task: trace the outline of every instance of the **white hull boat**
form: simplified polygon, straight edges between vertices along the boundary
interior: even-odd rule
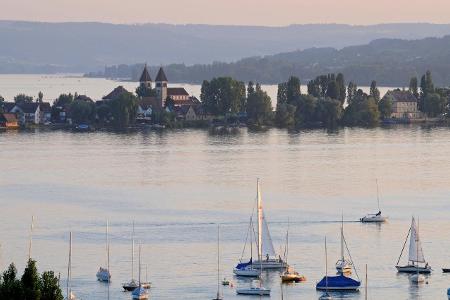
[[[237,276],[248,277],[258,277],[260,272],[259,269],[255,269],[250,266],[248,267],[243,269],[239,269],[237,268],[233,269],[233,273]]]
[[[279,270],[287,268],[287,265],[283,260],[279,259],[274,259],[264,260],[264,258],[261,262],[257,260],[258,261],[253,262],[252,267],[256,269],[262,268],[264,270]]]
[[[369,214],[359,220],[364,223],[383,223],[387,221],[388,219],[388,217],[383,216],[380,214],[381,215],[375,214]]]
[[[396,266],[397,271],[403,273],[415,273],[426,274],[430,274],[432,270],[430,266],[423,266],[411,265],[407,265],[405,266]]]
[[[250,288],[244,288],[238,289],[236,290],[237,294],[242,295],[251,295],[266,296],[270,296],[270,294],[271,290],[263,287],[261,285],[261,281],[259,280],[253,280]]]

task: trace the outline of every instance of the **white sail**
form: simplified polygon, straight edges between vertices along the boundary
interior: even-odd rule
[[[420,263],[425,263],[425,261],[421,244],[418,231],[417,230],[415,220],[416,219],[412,218],[411,231],[410,239],[409,254],[409,261]]]
[[[273,244],[268,227],[268,226],[263,212],[262,241],[262,255],[263,259],[268,256],[271,257],[275,257],[276,255]]]

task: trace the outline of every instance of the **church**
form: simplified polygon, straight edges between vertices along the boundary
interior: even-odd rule
[[[166,107],[166,100],[170,98],[173,101],[175,108],[185,106],[199,105],[200,101],[195,97],[190,95],[184,88],[180,87],[168,87],[169,82],[165,73],[161,66],[154,81],[155,85],[156,96],[152,97],[141,97],[140,102],[145,106],[151,107],[154,110],[160,110]],[[140,86],[143,86],[149,89],[153,89],[153,82],[149,73],[146,64],[141,75],[139,82]]]

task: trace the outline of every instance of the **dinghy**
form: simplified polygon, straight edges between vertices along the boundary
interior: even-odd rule
[[[378,212],[375,214],[368,214],[362,218],[360,218],[360,221],[364,223],[382,223],[387,221],[388,217],[382,216],[381,210],[380,209],[379,190],[378,185],[378,181],[376,181],[377,190],[377,194]]]
[[[412,273],[429,274],[432,270],[427,261],[425,261],[421,244],[421,242],[414,217],[412,217],[411,225],[409,230],[401,252],[397,262],[396,267],[397,271],[403,273]],[[404,266],[399,265],[408,237],[410,238],[409,253],[408,264]]]
[[[109,224],[107,220],[106,227],[106,268],[100,267],[96,275],[98,281],[103,282],[109,283],[111,279],[109,268],[110,246],[109,243]]]

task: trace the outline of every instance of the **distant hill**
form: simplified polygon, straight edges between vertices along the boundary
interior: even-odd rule
[[[243,81],[253,80],[263,83],[277,83],[287,80],[289,76],[294,75],[300,77],[304,83],[318,75],[330,73],[343,73],[348,81],[353,81],[361,85],[369,85],[372,80],[376,80],[379,85],[390,86],[406,86],[412,76],[420,76],[428,70],[432,71],[434,82],[441,86],[450,86],[450,35],[442,38],[428,38],[417,40],[381,39],[373,41],[366,45],[344,47],[341,51],[334,48],[312,48],[300,51],[288,52],[267,56],[246,58],[233,63],[216,63],[205,65],[197,65],[189,66],[177,64],[165,66],[166,73],[172,82],[182,82],[199,83],[204,79],[209,79],[219,76],[230,76]],[[142,69],[142,65],[125,66],[116,67],[109,67],[100,75],[107,77],[131,77],[136,81]],[[151,71],[155,74],[157,66],[153,66]]]
[[[386,38],[419,39],[426,37],[441,37],[450,33],[450,25],[428,24],[387,24],[364,26],[357,26],[333,24],[294,25],[285,27],[239,26],[185,25],[151,24],[133,25],[120,25],[100,23],[50,23],[7,21],[0,21],[0,73],[22,73],[83,72],[101,70],[106,65],[144,63],[155,65],[175,63],[196,64],[208,64],[215,61],[230,62],[246,57],[269,55],[314,47],[329,47],[340,49],[347,46],[367,43],[375,39]]]

